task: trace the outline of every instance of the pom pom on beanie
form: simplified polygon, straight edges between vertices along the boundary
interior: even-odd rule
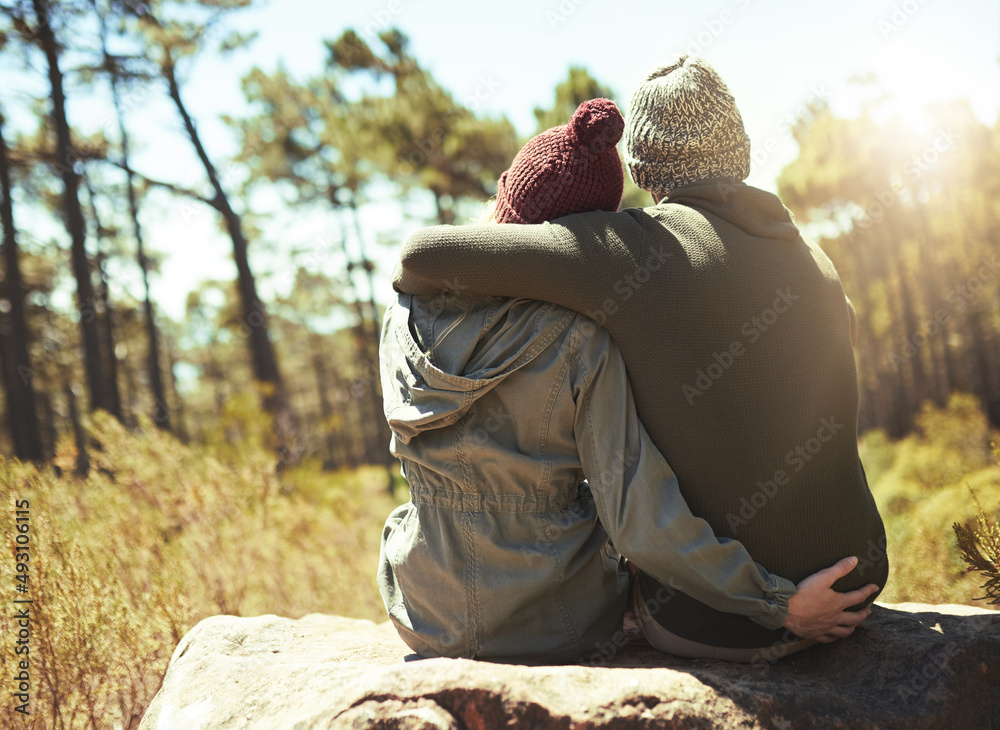
[[[507,171],[502,174],[498,183],[497,203],[493,218],[500,223],[539,223],[575,213],[597,210],[616,211],[621,200],[624,180],[621,160],[616,148],[624,129],[624,120],[616,105],[608,99],[593,99],[580,105],[568,123],[545,131],[530,140],[518,154]]]
[[[579,106],[567,125],[566,136],[572,144],[589,148],[593,152],[599,153],[615,146],[621,138],[624,128],[624,120],[615,103],[603,97],[585,102]]]

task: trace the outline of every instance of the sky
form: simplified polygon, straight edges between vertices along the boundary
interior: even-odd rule
[[[994,125],[1000,112],[1000,4],[993,0],[849,0],[813,2],[798,0],[709,0],[698,3],[590,0],[509,0],[503,3],[396,0],[358,0],[322,3],[306,0],[272,0],[232,16],[232,25],[259,34],[249,49],[222,57],[205,55],[183,71],[185,100],[226,180],[235,184],[242,172],[226,162],[238,143],[219,116],[246,112],[239,81],[255,65],[270,73],[280,64],[300,79],[321,72],[326,54],[323,39],[334,39],[350,26],[367,40],[393,25],[409,35],[413,55],[460,101],[486,114],[508,117],[523,136],[534,132],[533,108],[552,105],[554,90],[572,65],[583,66],[624,105],[643,76],[679,52],[707,57],[731,87],[752,142],[753,165],[749,183],[772,191],[781,168],[796,157],[797,148],[787,128],[790,120],[822,99],[841,116],[855,115],[864,91],[850,79],[870,71],[895,99],[890,108],[919,128],[922,106],[939,99],[966,98],[982,121]],[[183,318],[185,296],[203,279],[235,277],[229,244],[212,209],[161,194],[149,196],[141,215],[152,248],[164,256],[160,274],[153,279],[153,296],[170,317]],[[133,167],[184,185],[205,184],[203,175],[163,89],[154,88],[129,98],[129,123],[139,148]],[[250,255],[260,271],[269,271],[261,286],[266,297],[287,291],[293,275],[287,251],[314,251],[313,265],[334,274],[343,263],[332,250],[338,229],[331,215],[303,215],[275,208],[264,222],[264,239]],[[431,210],[413,209],[403,218],[392,201],[376,197],[362,212],[366,237],[385,241],[371,251],[378,266],[376,298],[384,304],[392,296],[388,276],[406,234],[427,223]],[[107,126],[112,117],[106,103],[71,101],[71,123],[85,129]],[[135,297],[140,293],[134,272],[122,269],[117,285]],[[10,105],[0,75],[0,102]]]

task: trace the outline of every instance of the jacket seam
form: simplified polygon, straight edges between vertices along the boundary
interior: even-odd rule
[[[551,484],[552,470],[552,463],[548,451],[548,442],[549,430],[551,425],[552,411],[559,393],[564,385],[569,369],[571,359],[575,354],[575,348],[568,357],[564,357],[545,404],[541,430],[539,434],[539,446],[540,454],[543,460],[543,472],[539,490],[547,491]],[[572,327],[570,327],[570,336],[572,336]]]
[[[576,655],[582,657],[584,653],[578,630],[573,621],[561,589],[561,583],[552,587],[555,599],[559,608],[560,616],[571,640]],[[560,575],[565,577],[566,567],[563,557],[559,551],[554,549],[551,533],[551,524],[547,523],[544,525],[547,550],[556,562]]]
[[[478,558],[475,543],[474,531],[472,525],[472,513],[463,511],[462,516],[464,527],[464,536],[469,558],[467,570],[467,609],[470,619],[470,625],[467,631],[468,650],[466,655],[471,658],[475,658],[481,647],[481,625],[478,601]]]

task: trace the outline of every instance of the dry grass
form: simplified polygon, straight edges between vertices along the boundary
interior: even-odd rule
[[[30,500],[29,598],[33,599],[30,647],[31,719],[26,728],[135,728],[158,687],[175,644],[198,620],[214,614],[255,615],[267,613],[296,617],[315,611],[383,620],[383,610],[374,581],[381,524],[394,504],[383,490],[385,471],[374,469],[329,475],[308,464],[275,477],[272,454],[258,445],[208,452],[186,446],[148,427],[138,434],[127,433],[113,419],[97,416],[91,432],[101,448],[92,452],[92,475],[83,481],[13,462],[0,462],[1,530],[13,547],[15,500]],[[15,562],[11,551],[0,567],[0,585],[14,597]],[[9,610],[0,615],[0,633],[12,646],[17,630]],[[69,474],[76,455],[68,442],[57,460]],[[4,677],[16,674],[13,650],[1,654]]]

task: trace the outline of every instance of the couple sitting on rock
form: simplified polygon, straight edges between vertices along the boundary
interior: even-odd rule
[[[485,225],[428,228],[408,239],[396,278],[397,299],[386,312],[380,352],[386,414],[412,499],[392,513],[384,529],[379,584],[390,617],[405,642],[422,656],[470,657],[509,662],[600,661],[619,641],[628,598],[650,644],[671,654],[748,662],[848,636],[866,617],[887,576],[884,527],[865,479],[857,448],[858,395],[853,347],[855,316],[832,264],[820,249],[804,240],[777,197],[748,185],[750,143],[730,91],[704,60],[684,56],[650,74],[632,98],[627,125],[613,103],[602,98],[582,104],[567,125],[550,129],[528,142],[500,178],[492,221]],[[629,172],[656,205],[617,212],[624,184],[617,144],[623,132]]]

